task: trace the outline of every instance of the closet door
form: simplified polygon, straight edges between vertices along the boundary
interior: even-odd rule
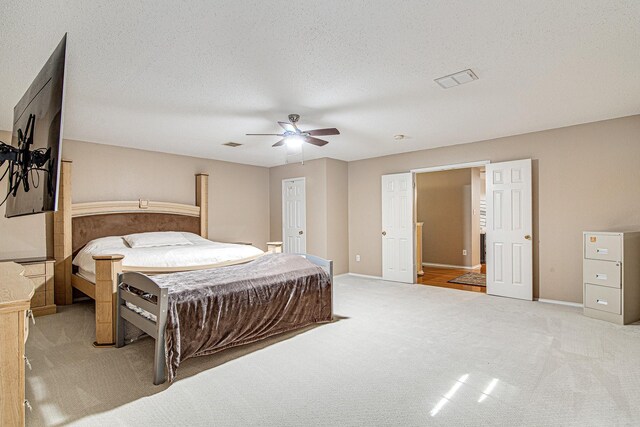
[[[286,253],[306,253],[306,210],[305,179],[303,178],[289,179],[282,181],[282,195],[283,243],[283,251]]]
[[[487,221],[486,244],[487,294],[529,300],[533,300],[533,274],[532,199],[531,159],[486,164],[486,179]]]

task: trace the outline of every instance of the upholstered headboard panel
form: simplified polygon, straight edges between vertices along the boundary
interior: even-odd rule
[[[72,225],[73,232],[72,245],[74,255],[85,245],[90,241],[101,237],[125,235],[135,233],[159,231],[182,231],[200,234],[200,218],[189,216],[160,213],[115,213],[113,214],[84,216],[72,218]]]

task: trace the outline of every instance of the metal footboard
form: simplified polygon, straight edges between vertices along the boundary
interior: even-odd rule
[[[124,347],[125,335],[125,329],[124,320],[128,321],[150,336],[155,339],[154,363],[153,367],[154,375],[154,384],[158,385],[166,381],[165,341],[164,336],[167,318],[168,296],[168,290],[160,287],[149,277],[140,273],[132,272],[119,274],[117,294],[118,294],[116,316],[117,314],[116,326],[117,332],[116,347]],[[156,316],[156,321],[151,320],[126,306],[126,301]],[[123,284],[155,297],[155,301],[145,298],[122,287]]]
[[[123,347],[125,343],[125,320],[136,326],[155,340],[154,361],[153,367],[154,375],[154,385],[165,383],[166,378],[165,332],[167,319],[168,301],[168,289],[159,287],[153,279],[143,274],[135,272],[126,272],[118,275],[116,317],[116,347]],[[306,254],[299,254],[314,264],[322,268],[329,274],[331,281],[331,313],[333,317],[333,261]],[[127,302],[155,316],[156,321],[147,318],[126,306]],[[156,298],[142,298],[139,294],[132,292],[126,288],[134,288],[142,292],[147,296],[151,296]]]

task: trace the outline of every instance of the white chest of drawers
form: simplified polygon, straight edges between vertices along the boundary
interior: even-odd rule
[[[628,324],[640,320],[640,232],[583,232],[583,273],[584,315],[619,324]]]

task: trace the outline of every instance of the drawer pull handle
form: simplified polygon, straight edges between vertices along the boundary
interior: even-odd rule
[[[609,253],[609,250],[606,248],[597,248],[596,251],[599,254],[603,254],[605,255]]]
[[[608,305],[608,302],[604,300],[598,299],[595,301],[599,304],[604,305]]]
[[[26,315],[27,319],[31,318],[33,324],[35,325],[35,319],[33,313],[34,312],[30,309],[28,309]]]
[[[28,370],[32,370],[32,366],[29,360],[25,355],[24,358],[26,366],[30,369]]]
[[[603,274],[599,273],[595,275],[596,279],[603,280],[607,280],[608,277],[607,274]]]
[[[33,409],[29,401],[25,399],[24,402],[25,407],[30,411],[28,412],[32,412]]]

